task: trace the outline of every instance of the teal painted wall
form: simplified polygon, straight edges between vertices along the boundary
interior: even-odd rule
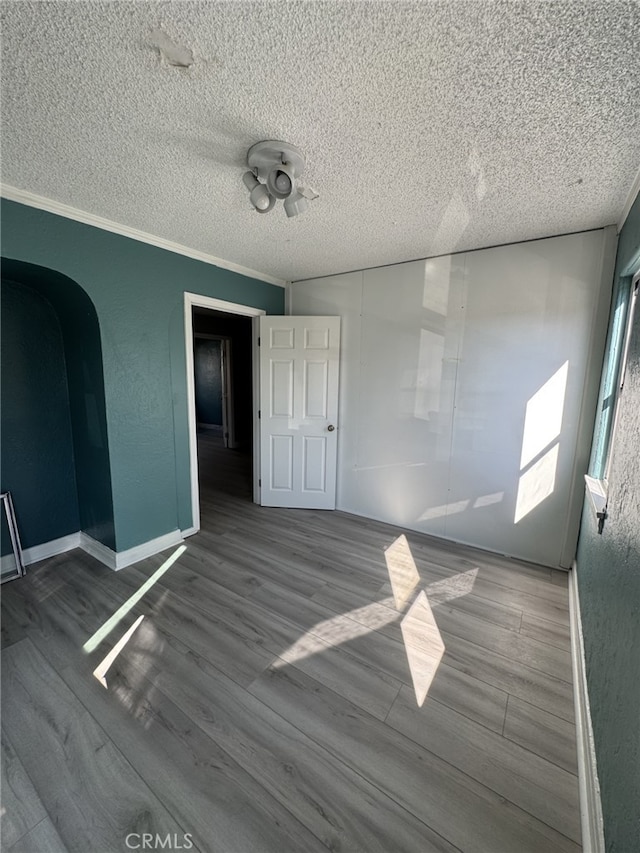
[[[610,469],[608,515],[602,535],[598,535],[590,507],[585,504],[577,553],[577,566],[588,685],[603,809],[606,848],[609,853],[627,853],[640,849],[640,311],[636,311],[624,391]],[[614,283],[613,323],[619,286],[629,282],[628,276],[640,265],[640,199],[638,195],[620,236]],[[596,441],[591,466],[592,473],[597,474],[598,462]],[[603,387],[610,371],[605,362]]]
[[[284,313],[284,289],[121,236],[2,199],[2,256],[43,266],[69,277],[84,289],[95,306],[100,327],[116,548],[120,552],[174,530],[189,528],[191,521],[183,293],[187,291],[264,309],[269,313]]]
[[[53,308],[61,331],[66,369],[80,525],[82,531],[111,548],[115,547],[112,494],[103,375],[103,365],[99,326],[95,308],[85,291],[69,278],[40,266],[3,258],[2,270],[6,275],[40,293]],[[43,529],[37,545],[50,540]],[[22,456],[18,464],[25,464]]]
[[[194,346],[195,399],[197,422],[210,425],[222,425],[222,377],[221,344],[219,340],[195,338]]]
[[[22,548],[27,548],[77,532],[80,525],[76,485],[73,441],[63,339],[57,316],[51,304],[34,290],[3,277],[1,295],[1,468],[1,491],[11,491]]]

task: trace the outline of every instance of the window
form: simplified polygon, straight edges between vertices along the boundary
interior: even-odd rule
[[[601,533],[606,513],[607,493],[611,462],[611,453],[614,443],[621,398],[624,388],[631,337],[640,281],[640,269],[632,276],[621,279],[617,293],[607,347],[607,353],[604,369],[599,416],[596,429],[591,469],[591,476],[586,476],[587,491],[589,495],[598,520],[598,529]]]
[[[619,364],[612,426],[610,430],[605,456],[604,479],[608,481],[611,458],[611,449],[614,442],[619,412],[620,399],[624,389],[629,351],[640,280],[640,271],[638,271],[632,279],[631,286],[627,291],[628,303],[627,319],[625,325],[621,359]]]

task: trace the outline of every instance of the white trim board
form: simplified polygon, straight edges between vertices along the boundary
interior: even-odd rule
[[[184,537],[197,531],[191,529],[183,532],[176,530],[121,552],[116,552],[83,532],[78,532],[23,550],[23,561],[26,566],[69,551],[76,548],[80,548],[98,560],[110,569],[117,571],[158,553],[182,542]]]
[[[266,310],[188,292],[184,292],[185,349],[186,367],[187,405],[190,467],[192,518],[192,526],[189,530],[189,535],[200,530],[200,511],[197,442],[197,434],[193,345],[193,326],[192,307],[201,307],[226,313],[251,317],[257,317],[266,314]],[[258,460],[257,429],[257,410],[254,406],[254,471]],[[255,339],[254,341],[253,390],[255,402],[257,375],[255,368]],[[254,328],[254,340],[257,335]]]
[[[605,849],[602,811],[594,741],[591,720],[586,672],[582,626],[579,602],[577,571],[575,561],[569,575],[569,592],[572,666],[573,674],[580,805],[583,853],[604,853]]]
[[[85,551],[111,569],[117,571],[163,551],[175,545],[183,542],[182,531],[176,530],[121,552],[115,552],[103,544],[83,533],[80,534],[80,547]]]
[[[23,550],[22,554],[24,565],[29,565],[76,548],[80,547],[81,543],[81,535],[79,531],[66,536],[37,545]]]
[[[15,574],[17,567],[16,559],[13,553],[1,556],[0,557],[0,575],[3,576],[11,571],[12,573],[11,579],[18,579],[22,575]]]
[[[7,199],[114,233],[184,256],[284,288],[288,285],[286,281],[218,257],[116,222],[33,193],[3,183],[0,187],[0,195]]]

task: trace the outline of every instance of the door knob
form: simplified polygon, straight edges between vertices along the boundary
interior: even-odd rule
[[[328,431],[331,432],[335,430],[335,426],[333,424],[329,424],[327,428]]]

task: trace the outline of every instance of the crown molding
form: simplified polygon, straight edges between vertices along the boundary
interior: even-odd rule
[[[617,229],[618,233],[622,230],[628,215],[634,202],[640,191],[640,167],[639,167],[632,184],[619,221]]]
[[[252,278],[285,288],[288,282],[215,256],[174,242],[87,212],[42,196],[3,183],[0,187],[0,195],[6,199],[36,208],[141,242]]]

